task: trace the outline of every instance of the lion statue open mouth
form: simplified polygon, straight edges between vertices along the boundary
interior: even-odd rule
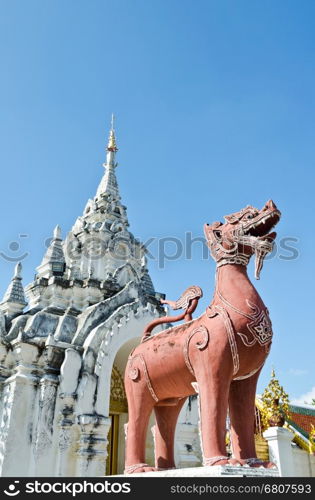
[[[213,258],[217,261],[217,265],[220,266],[231,260],[232,256],[236,262],[247,264],[251,255],[255,254],[256,258],[255,267],[255,278],[259,279],[265,256],[272,251],[276,233],[270,232],[273,228],[280,220],[281,214],[272,200],[269,200],[261,210],[248,206],[238,212],[225,216],[226,223],[216,222],[211,225],[206,224],[204,228],[209,247]]]

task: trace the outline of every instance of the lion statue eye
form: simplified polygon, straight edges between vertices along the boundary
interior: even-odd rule
[[[246,218],[249,219],[253,219],[254,217],[254,215],[250,214],[249,215],[248,214]]]

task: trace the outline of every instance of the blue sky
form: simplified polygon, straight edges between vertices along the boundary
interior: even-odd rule
[[[270,0],[205,1],[167,0],[66,0],[1,0],[0,45],[1,64],[0,97],[1,224],[0,253],[1,293],[5,291],[15,265],[7,259],[29,254],[24,260],[24,283],[31,281],[54,226],[59,222],[65,235],[83,209],[88,198],[94,195],[101,177],[111,111],[117,115],[116,127],[119,150],[117,174],[123,201],[127,206],[132,232],[144,242],[151,238],[177,238],[183,242],[187,231],[194,237],[203,237],[202,226],[249,204],[260,207],[271,197],[283,212],[277,239],[295,238],[296,258],[287,260],[291,253],[281,249],[273,259],[266,262],[257,287],[270,310],[274,326],[273,347],[259,382],[260,392],[268,382],[272,365],[292,400],[308,393],[315,395],[313,321],[314,240],[313,236],[315,145],[314,129],[315,47],[314,27],[315,5],[312,1]],[[202,258],[201,246],[196,243],[190,259],[182,253],[177,259],[167,260],[162,270],[157,260],[150,260],[150,272],[157,290],[174,299],[190,284],[200,284],[205,296],[198,312],[210,301],[213,293],[214,262]],[[156,256],[158,246],[155,242],[150,248]],[[166,252],[175,252],[170,243]]]

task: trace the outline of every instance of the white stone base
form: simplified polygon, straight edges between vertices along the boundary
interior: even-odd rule
[[[151,472],[126,475],[128,477],[224,477],[279,477],[278,469],[268,469],[261,467],[255,468],[247,466],[231,466],[227,465],[223,466],[217,465],[219,466],[198,467],[178,469],[172,469],[164,471]]]
[[[287,429],[283,427],[269,427],[263,434],[264,438],[268,441],[269,453],[269,458],[272,462],[276,464],[279,470],[281,477],[285,476],[290,477],[295,476],[295,472],[293,456],[291,443],[294,437],[293,433]]]

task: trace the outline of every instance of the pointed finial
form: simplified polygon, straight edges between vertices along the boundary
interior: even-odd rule
[[[27,303],[25,298],[24,291],[21,274],[22,266],[20,262],[16,264],[14,271],[14,275],[5,293],[2,301],[0,305],[0,311],[12,317],[18,315],[23,310]]]
[[[14,278],[22,278],[21,273],[22,269],[22,265],[20,261],[19,263],[16,264],[14,272]]]
[[[57,225],[54,230],[53,234],[53,238],[56,239],[62,240],[61,239],[61,229],[59,225]]]
[[[111,119],[111,127],[110,131],[108,144],[107,149],[107,151],[115,152],[119,151],[118,150],[116,142],[114,127],[114,115],[112,112]]]

